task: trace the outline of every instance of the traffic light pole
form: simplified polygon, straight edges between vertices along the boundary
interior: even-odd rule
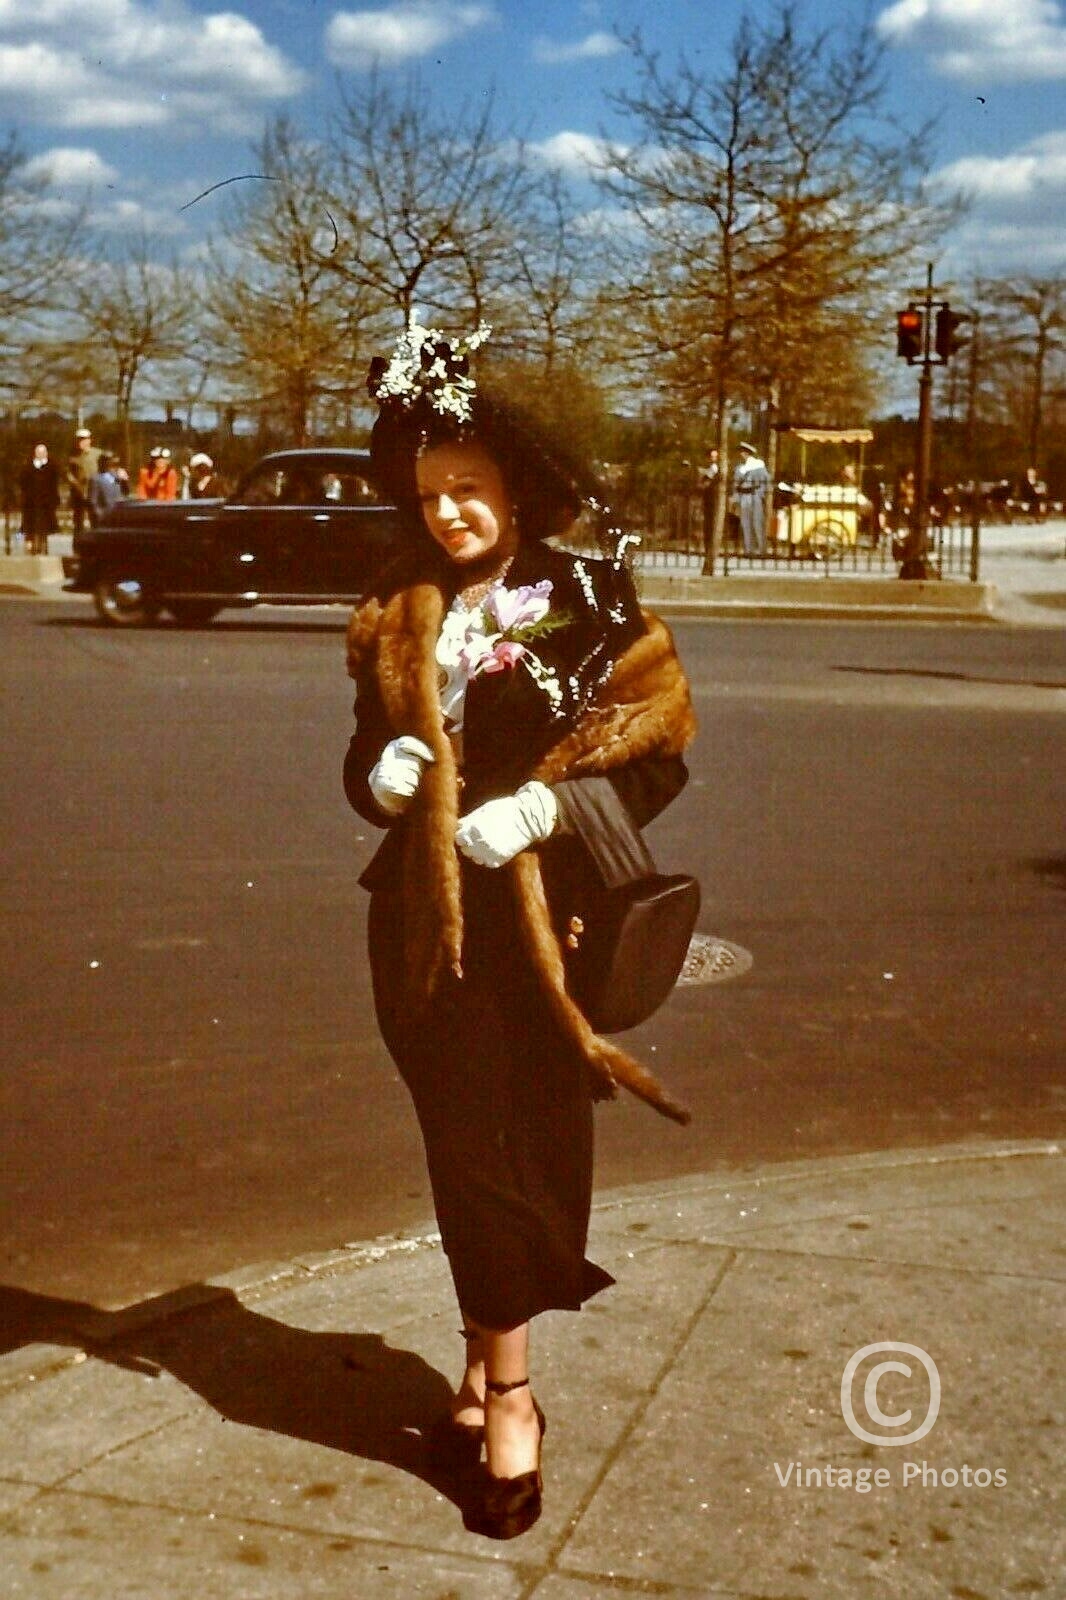
[[[903,579],[925,579],[940,576],[929,560],[929,500],[931,476],[933,412],[933,383],[932,366],[928,359],[923,362],[919,383],[919,406],[915,469],[915,491],[911,528],[899,574]]]
[[[933,304],[933,266],[929,263],[924,306],[922,359],[919,383],[919,408],[915,468],[915,488],[910,527],[900,566],[899,577],[907,580],[936,578],[940,575],[928,557],[928,511],[931,474],[933,414],[933,362],[932,354]]]

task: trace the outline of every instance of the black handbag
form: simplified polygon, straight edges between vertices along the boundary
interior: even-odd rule
[[[666,1000],[675,985],[689,947],[700,906],[700,886],[690,874],[662,875],[624,805],[611,791],[607,830],[569,838],[558,839],[558,848],[545,853],[544,878],[553,924],[563,950],[569,991],[596,1032],[609,1034],[625,1031],[648,1019]],[[580,794],[600,824],[603,813],[587,783],[580,792],[575,785],[570,804]]]

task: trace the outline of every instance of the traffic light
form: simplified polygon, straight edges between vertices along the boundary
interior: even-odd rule
[[[924,323],[924,314],[912,304],[897,314],[897,355],[907,360],[909,365],[922,360],[924,353],[923,343]]]
[[[969,314],[952,310],[946,303],[938,310],[935,325],[935,349],[938,356],[946,362],[965,344],[968,335],[959,331],[961,325],[972,320]]]

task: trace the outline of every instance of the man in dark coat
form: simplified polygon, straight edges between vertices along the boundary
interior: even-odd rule
[[[47,554],[48,536],[57,531],[57,513],[59,501],[59,475],[56,466],[49,459],[47,446],[41,442],[34,446],[32,457],[20,474],[21,524],[27,552],[31,554]]]

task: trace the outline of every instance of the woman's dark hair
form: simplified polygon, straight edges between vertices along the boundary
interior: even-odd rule
[[[565,532],[576,519],[586,498],[599,495],[599,485],[542,428],[513,404],[480,388],[472,398],[471,419],[463,424],[436,411],[423,396],[409,406],[387,401],[374,425],[370,443],[372,472],[379,492],[385,494],[420,528],[422,520],[416,484],[416,462],[420,453],[446,443],[478,443],[492,456],[502,473],[515,508],[517,524],[521,538],[545,538]]]

